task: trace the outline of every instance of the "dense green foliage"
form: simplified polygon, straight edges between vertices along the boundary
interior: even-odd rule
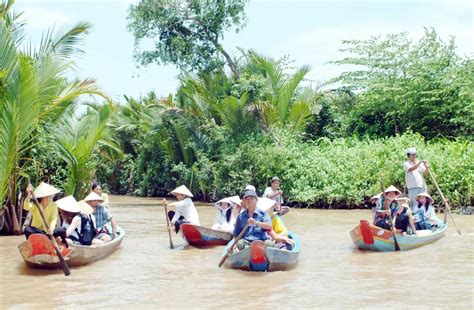
[[[454,38],[447,42],[442,41],[433,29],[425,29],[425,35],[417,42],[410,41],[407,33],[394,34],[383,37],[374,37],[368,40],[352,40],[342,42],[348,47],[342,50],[348,53],[348,57],[334,63],[346,65],[356,65],[358,69],[342,74],[337,80],[347,89],[357,94],[356,100],[349,110],[346,125],[350,133],[374,136],[390,136],[408,131],[418,132],[428,138],[443,136],[452,138],[457,136],[474,137],[474,60],[456,55]]]
[[[235,76],[239,76],[238,70],[234,60],[224,49],[220,41],[223,37],[225,31],[235,27],[237,33],[244,24],[244,9],[246,0],[193,0],[189,1],[175,0],[142,0],[130,7],[129,22],[129,28],[135,37],[136,53],[137,60],[143,65],[153,63],[174,64],[181,69],[201,72],[206,71],[208,72],[222,68],[223,63],[222,55]],[[139,47],[147,44],[148,40],[153,41],[153,49],[142,51]],[[143,40],[146,44],[140,44]]]
[[[47,31],[38,47],[22,48],[25,38],[23,31],[24,25],[12,8],[14,1],[3,1],[0,5],[0,203],[2,209],[8,205],[10,229],[18,234],[22,219],[21,201],[18,197],[29,181],[36,182],[43,180],[71,180],[70,165],[78,160],[88,161],[90,157],[80,159],[73,154],[66,154],[66,148],[57,150],[51,145],[66,137],[67,133],[62,131],[57,136],[48,133],[65,122],[69,122],[79,103],[79,99],[84,95],[96,95],[107,99],[92,79],[74,80],[67,79],[68,73],[74,66],[74,56],[83,52],[76,47],[90,28],[89,23],[79,23],[69,28],[63,28],[58,31]],[[83,194],[76,191],[80,184],[89,184],[95,172],[91,169],[79,177],[75,177],[66,188],[67,194]],[[69,160],[66,164],[58,160],[55,156],[68,156]],[[91,148],[95,148],[99,139],[94,141]],[[63,189],[62,183],[54,184]],[[78,139],[74,139],[71,144],[77,143]]]

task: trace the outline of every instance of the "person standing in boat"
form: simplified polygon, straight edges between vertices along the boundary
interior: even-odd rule
[[[170,225],[168,228],[170,231],[174,229],[177,234],[180,229],[181,224],[185,223],[189,223],[195,225],[200,225],[199,216],[196,207],[191,199],[193,195],[185,185],[182,185],[173,190],[171,194],[175,196],[178,201],[169,206],[175,206],[175,211],[169,211],[168,216],[170,220]]]
[[[434,226],[441,226],[445,223],[437,217],[433,205],[432,207],[433,200],[431,196],[426,192],[416,195],[416,201],[415,205],[413,209],[413,213],[415,221],[415,225],[416,229],[421,230],[430,230]]]
[[[24,201],[23,209],[31,212],[31,221],[29,226],[25,227],[24,231],[26,239],[32,234],[36,233],[52,235],[54,234],[58,218],[58,208],[55,202],[53,202],[54,195],[60,192],[60,190],[42,181],[39,186],[34,190],[31,184],[28,185],[27,190],[27,195]],[[37,206],[32,203],[31,199],[33,192],[37,199],[42,210],[48,225],[49,225],[49,230],[46,229]]]
[[[405,184],[408,190],[408,197],[410,200],[410,208],[413,210],[415,203],[416,196],[421,193],[426,192],[426,182],[424,176],[426,174],[429,167],[428,161],[424,160],[417,160],[417,153],[416,148],[412,147],[407,149],[407,160],[404,164],[405,176]]]
[[[283,192],[280,188],[281,182],[281,180],[276,176],[272,178],[270,182],[270,186],[266,188],[262,196],[273,200],[276,202],[276,207],[277,213],[283,215],[289,212],[289,207],[285,206],[282,206],[284,202],[283,199],[282,194],[283,196]]]
[[[101,204],[103,202],[103,198],[94,192],[92,192],[84,198],[84,201],[89,204],[92,208],[93,212],[91,213],[95,216],[97,235],[94,237],[105,242],[107,242],[117,237],[117,224],[114,218],[109,209]]]
[[[243,200],[245,203],[246,209],[238,216],[233,234],[235,238],[240,234],[246,225],[249,224],[241,239],[237,243],[237,248],[241,250],[249,246],[251,242],[258,240],[264,241],[267,246],[273,246],[274,244],[272,240],[271,241],[268,234],[272,229],[272,224],[269,215],[265,212],[257,208],[258,197],[255,191],[251,190],[246,190],[244,194]]]

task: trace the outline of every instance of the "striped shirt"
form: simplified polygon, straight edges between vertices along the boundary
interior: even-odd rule
[[[93,213],[94,217],[95,215],[96,225],[97,225],[96,228],[99,229],[109,222],[111,219],[113,217],[108,208],[100,205],[96,207]]]

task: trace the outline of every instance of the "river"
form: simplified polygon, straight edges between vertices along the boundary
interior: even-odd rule
[[[209,249],[181,248],[170,250],[165,225],[164,212],[157,199],[111,196],[111,209],[117,221],[128,233],[121,248],[106,259],[84,267],[72,268],[72,276],[64,277],[61,271],[48,271],[29,269],[23,261],[17,247],[24,236],[0,237],[0,308],[22,309],[67,307],[78,308],[238,308],[249,307],[259,309],[288,308],[358,308],[362,307],[429,308],[472,309],[474,304],[474,216],[454,216],[464,235],[458,236],[451,224],[445,237],[435,243],[407,252],[385,253],[362,252],[354,249],[349,233],[359,220],[370,217],[370,211],[292,209],[284,218],[286,225],[302,238],[302,250],[297,268],[289,271],[270,273],[253,273],[217,268],[223,247]],[[209,227],[217,210],[210,205],[198,205],[202,225]],[[178,235],[172,235],[176,245],[183,241]]]

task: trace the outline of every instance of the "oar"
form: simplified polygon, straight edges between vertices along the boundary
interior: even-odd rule
[[[451,212],[451,209],[447,201],[438,184],[433,174],[429,168],[430,167],[426,167],[428,171],[432,181],[433,182],[445,205],[445,210],[444,223],[448,222],[447,221],[447,214],[445,213],[449,213],[450,216],[460,236],[462,234],[454,219],[454,218]]]
[[[238,236],[234,239],[234,243],[230,246],[227,252],[223,257],[219,263],[218,266],[221,267],[224,263],[230,254],[231,254],[237,243],[242,237],[246,231],[249,226],[249,224],[247,223]]]
[[[173,241],[172,240],[171,231],[169,230],[170,222],[169,218],[168,217],[167,200],[165,199],[163,199],[163,203],[165,212],[165,216],[167,223],[167,229],[169,237],[170,247],[170,249],[174,249]]]
[[[47,234],[47,235],[50,239],[54,247],[58,257],[65,276],[69,276],[71,274],[68,266],[64,259],[64,258],[55,239],[53,235],[51,235]],[[47,222],[42,209],[34,193],[31,193],[33,202],[37,208],[39,212],[43,222],[43,224],[48,232],[50,228],[48,223]]]

